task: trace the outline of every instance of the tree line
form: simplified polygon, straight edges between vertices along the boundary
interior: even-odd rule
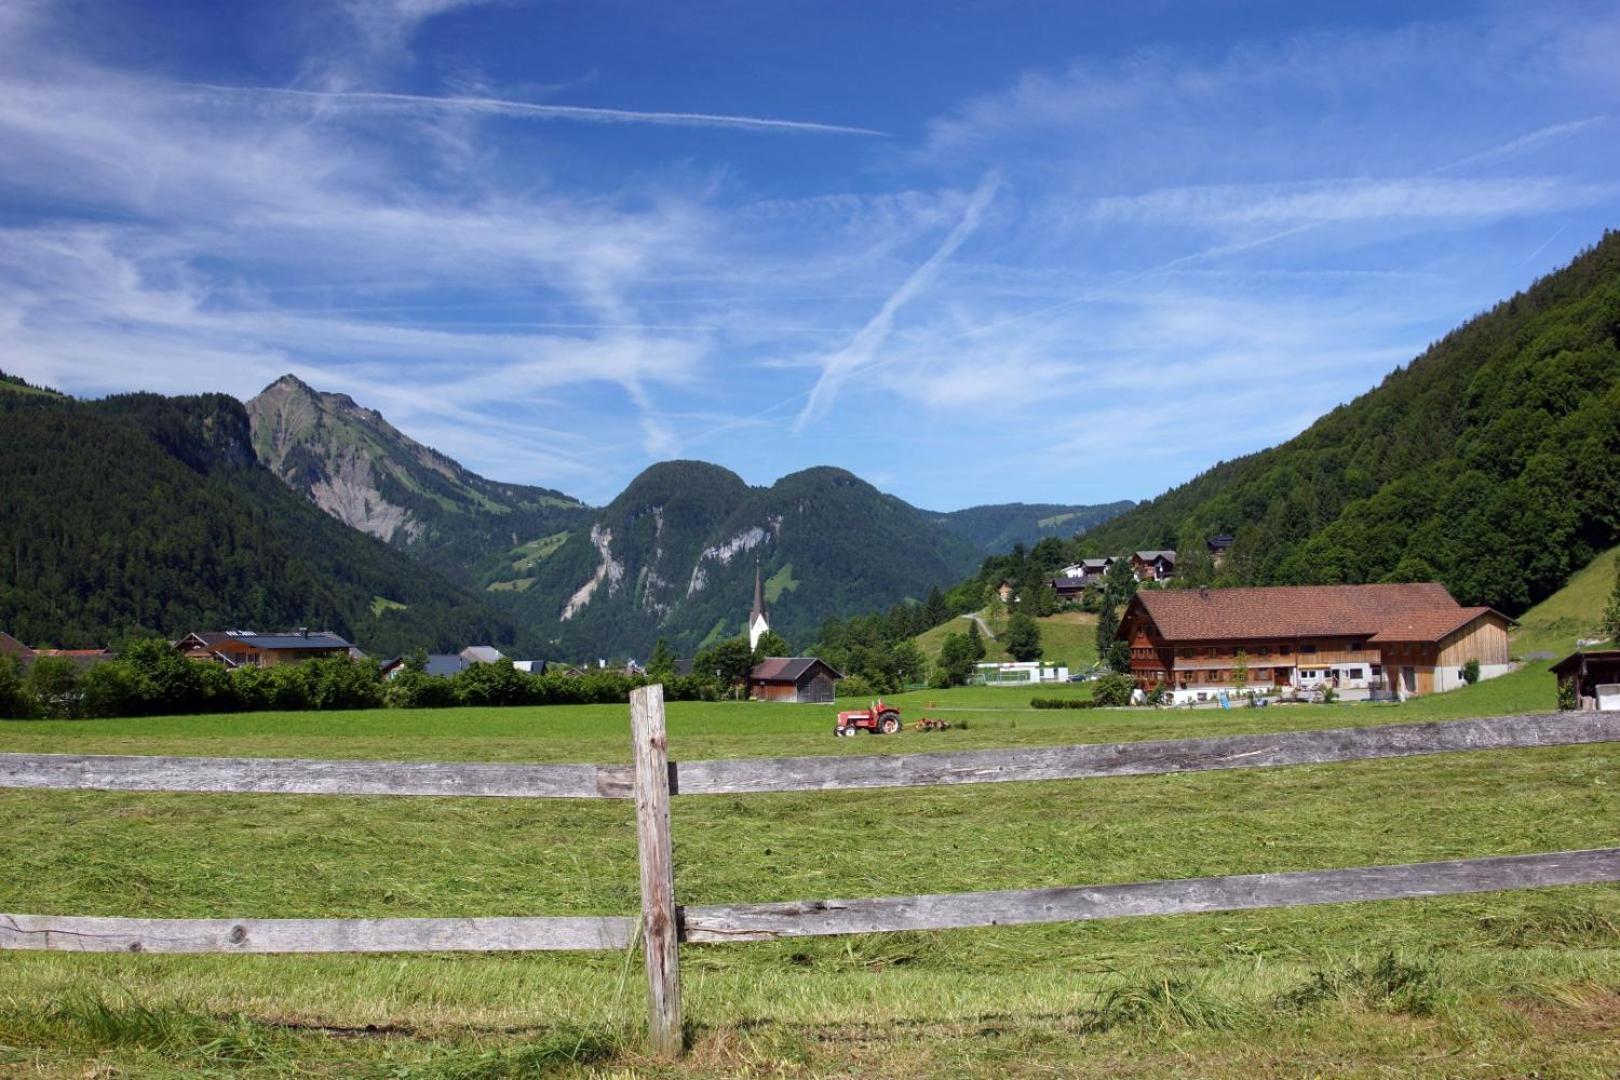
[[[13,656],[0,656],[0,717],[11,719],[64,719],[244,712],[529,705],[625,703],[631,690],[652,682],[663,682],[668,700],[714,700],[730,689],[716,679],[699,675],[677,677],[670,673],[630,675],[615,671],[589,671],[579,675],[526,673],[507,662],[473,664],[449,677],[427,674],[425,652],[417,652],[393,678],[384,678],[375,661],[333,657],[263,668],[247,666],[234,668],[180,656],[163,640],[148,639],[131,642],[115,658],[84,667],[65,657],[39,656],[24,666]]]

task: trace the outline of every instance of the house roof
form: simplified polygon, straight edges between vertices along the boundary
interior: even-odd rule
[[[1577,674],[1583,662],[1590,664],[1596,662],[1606,668],[1620,665],[1620,649],[1599,649],[1597,650],[1577,651],[1552,666],[1550,670],[1561,677]]]
[[[1368,640],[1375,644],[1398,642],[1437,642],[1472,623],[1483,615],[1495,614],[1509,622],[1508,618],[1488,607],[1458,607],[1460,608],[1409,612],[1396,616]]]
[[[1146,614],[1165,638],[1175,641],[1288,638],[1330,636],[1373,636],[1388,627],[1400,626],[1402,618],[1415,625],[1415,613],[1443,613],[1437,622],[1452,621],[1448,633],[1477,615],[1464,618],[1464,611],[1439,583],[1308,586],[1183,590],[1149,590],[1136,593],[1121,621],[1122,633],[1135,615]],[[1403,637],[1388,640],[1414,640]]]
[[[477,646],[470,646],[462,650],[459,655],[470,662],[487,663],[495,663],[504,658],[504,654],[492,646],[481,645]]]
[[[352,644],[336,634],[324,631],[303,633],[263,634],[251,631],[233,630],[229,631],[194,632],[181,639],[178,644],[192,638],[210,647],[216,647],[229,642],[239,642],[253,648],[289,651],[296,650],[327,650],[352,648]]]
[[[1161,558],[1173,563],[1176,558],[1176,552],[1172,550],[1143,550],[1134,552],[1135,557],[1145,562],[1151,562]]]
[[[843,675],[819,658],[813,657],[766,657],[750,671],[749,678],[754,681],[765,682],[788,682],[797,683],[815,666],[820,665],[835,679],[842,679]]]
[[[8,654],[26,657],[33,655],[34,651],[7,633],[0,631],[0,654]]]

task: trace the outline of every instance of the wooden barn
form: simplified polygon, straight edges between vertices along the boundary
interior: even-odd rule
[[[756,700],[807,703],[832,703],[835,699],[836,682],[844,677],[824,661],[813,657],[773,657],[764,659],[750,671],[747,682],[749,697]]]
[[[1568,686],[1576,708],[1582,710],[1620,711],[1620,648],[1576,652],[1551,667],[1561,687]]]

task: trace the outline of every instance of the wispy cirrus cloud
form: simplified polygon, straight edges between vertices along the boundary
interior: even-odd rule
[[[809,422],[827,415],[844,383],[861,368],[870,363],[890,337],[898,311],[926,290],[938,276],[943,266],[979,226],[1000,182],[1000,177],[992,172],[981,179],[961,218],[932,254],[913,270],[846,346],[821,360],[821,372],[794,424],[794,430],[802,430]]]
[[[1499,179],[1447,179],[1435,177],[1407,177],[1392,179],[1353,178],[1300,183],[1202,186],[1151,191],[1136,195],[1107,197],[1097,200],[1091,213],[1099,220],[1191,224],[1228,228],[1397,219],[1486,219],[1547,212],[1605,203],[1620,194],[1620,185],[1574,183],[1555,177]]]
[[[295,88],[248,87],[193,83],[185,87],[211,94],[276,100],[324,109],[375,110],[422,113],[463,113],[533,120],[553,120],[608,124],[645,124],[690,127],[711,127],[763,132],[884,136],[885,132],[858,126],[730,114],[595,107],[540,103],[479,96],[438,96],[376,91],[324,91]]]

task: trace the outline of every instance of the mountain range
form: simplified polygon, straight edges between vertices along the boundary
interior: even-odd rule
[[[346,395],[317,391],[289,374],[245,404],[219,394],[169,398],[143,393],[83,402],[0,375],[0,468],[8,512],[0,536],[12,556],[0,570],[0,625],[37,644],[92,645],[147,631],[176,635],[195,628],[316,626],[339,631],[376,653],[490,642],[517,653],[552,658],[646,655],[660,636],[684,652],[742,629],[757,572],[765,579],[775,627],[799,647],[811,643],[824,620],[912,599],[960,578],[1006,537],[1032,537],[1070,522],[1077,528],[1111,512],[1108,508],[1005,505],[948,514],[922,512],[839,469],[812,469],[754,488],[726,469],[699,462],[665,462],[648,469],[608,506],[596,510],[554,489],[488,480],[406,435]]]
[[[346,524],[376,536],[482,595],[531,634],[548,657],[646,656],[659,637],[687,655],[708,642],[742,632],[757,570],[773,610],[773,627],[797,647],[811,643],[826,619],[924,596],[970,572],[982,556],[1048,535],[1080,531],[1131,505],[1083,506],[1005,504],[945,513],[920,511],[842,470],[817,467],[785,477],[768,487],[751,487],[729,470],[699,461],[667,461],[648,468],[607,506],[596,510],[556,490],[486,480],[394,428],[383,416],[343,395],[318,391],[288,374],[246,403],[257,457],[294,489]]]

